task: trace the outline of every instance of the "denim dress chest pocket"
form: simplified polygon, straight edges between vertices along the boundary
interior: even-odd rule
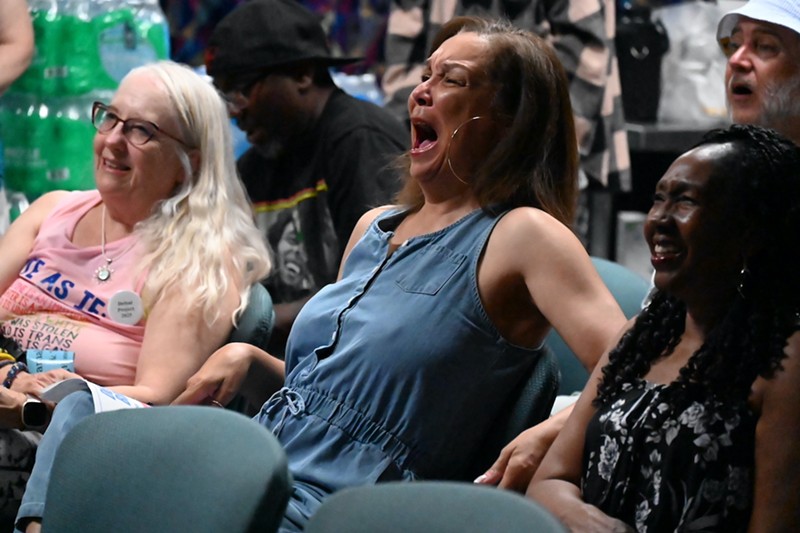
[[[435,295],[458,270],[468,257],[443,246],[435,245],[430,245],[421,250],[409,255],[404,258],[409,264],[404,266],[403,274],[396,279],[396,283],[404,292],[429,295]]]

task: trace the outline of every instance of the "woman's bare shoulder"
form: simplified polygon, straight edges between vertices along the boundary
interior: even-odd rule
[[[30,208],[36,208],[49,213],[51,211],[55,208],[57,204],[70,194],[70,191],[60,190],[48,192],[38,198],[32,203]]]
[[[579,253],[583,253],[585,249],[571,229],[543,210],[531,207],[519,207],[509,211],[498,223],[492,237],[501,253],[528,254],[539,256],[547,256]]]

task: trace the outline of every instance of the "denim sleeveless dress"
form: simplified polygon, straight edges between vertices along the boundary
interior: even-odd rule
[[[389,256],[389,241],[406,212],[388,211],[376,219],[350,253],[340,281],[325,287],[301,309],[287,344],[285,386],[266,402],[256,418],[278,436],[287,454],[295,485],[281,531],[299,531],[327,495],[345,487],[392,480],[451,479],[465,471],[511,391],[531,371],[537,352],[505,342],[489,320],[478,294],[477,273],[478,261],[498,218],[478,209],[443,230],[409,239]]]

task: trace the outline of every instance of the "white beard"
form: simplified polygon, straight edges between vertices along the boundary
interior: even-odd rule
[[[771,83],[765,87],[763,108],[759,121],[759,125],[774,129],[785,134],[800,130],[800,73],[787,83],[780,85]]]

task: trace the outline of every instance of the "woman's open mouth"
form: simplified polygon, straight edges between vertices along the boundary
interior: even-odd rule
[[[671,262],[680,257],[683,253],[682,249],[677,246],[673,243],[666,241],[660,241],[653,244],[651,248],[651,264],[655,267]]]
[[[430,150],[437,143],[438,135],[433,127],[424,121],[416,120],[412,122],[413,142],[411,150],[411,154],[418,154]]]

